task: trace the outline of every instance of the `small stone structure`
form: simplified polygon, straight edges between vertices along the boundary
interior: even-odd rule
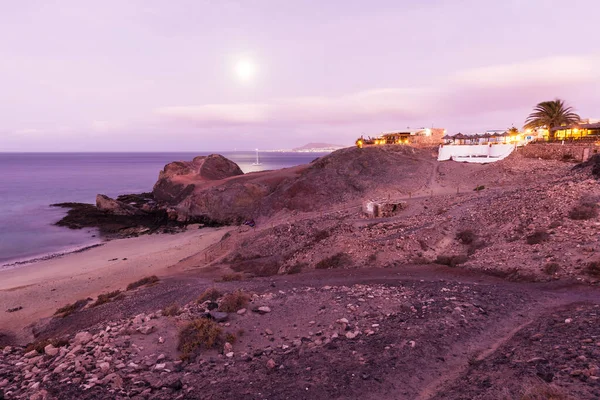
[[[379,218],[390,217],[396,214],[407,207],[407,203],[403,201],[389,202],[377,201],[373,201],[369,200],[363,204],[363,211],[368,218]]]

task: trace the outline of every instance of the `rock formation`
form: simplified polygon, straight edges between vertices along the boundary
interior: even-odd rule
[[[179,220],[205,220],[227,224],[274,213],[282,210],[313,211],[350,201],[361,201],[367,192],[370,196],[384,196],[392,189],[395,194],[413,192],[426,185],[430,177],[432,159],[429,151],[402,146],[359,148],[354,147],[340,150],[314,161],[310,164],[274,171],[266,171],[242,175],[237,165],[221,156],[196,157],[192,162],[169,163],[161,173],[153,191],[154,197],[164,205],[175,208]]]

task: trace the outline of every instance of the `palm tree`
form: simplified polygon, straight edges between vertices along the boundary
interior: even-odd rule
[[[549,140],[554,139],[554,133],[551,129],[556,127],[574,124],[578,123],[580,120],[580,116],[574,112],[573,108],[565,104],[564,100],[556,99],[555,100],[542,102],[536,105],[533,111],[528,117],[525,122],[525,129],[547,128],[549,132]]]

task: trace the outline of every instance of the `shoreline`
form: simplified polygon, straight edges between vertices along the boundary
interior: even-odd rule
[[[185,263],[179,263],[199,253],[220,240],[231,227],[219,227],[187,230],[182,232],[171,234],[148,235],[107,241],[100,245],[76,252],[71,252],[58,257],[40,260],[23,265],[16,268],[0,269],[0,331],[9,332],[25,344],[32,339],[31,326],[53,315],[58,308],[79,300],[116,290],[124,290],[128,284],[151,275],[166,277],[185,270]],[[18,308],[14,313],[8,310]]]
[[[98,247],[102,246],[110,240],[103,240],[97,243],[82,245],[83,246],[72,247],[62,250],[35,255],[28,257],[11,259],[3,261],[3,264],[0,264],[0,272],[42,261],[50,260],[66,256],[75,253],[79,253]]]

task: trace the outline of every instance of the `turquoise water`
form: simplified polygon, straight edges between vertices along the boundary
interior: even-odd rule
[[[77,202],[94,203],[96,194],[101,193],[113,197],[121,194],[146,192],[151,190],[165,164],[179,160],[190,160],[197,155],[207,155],[212,153],[0,153],[0,265],[17,260],[32,258],[46,254],[70,250],[99,242],[95,229],[73,230],[52,225],[65,214],[65,210],[48,206],[60,202]],[[283,168],[307,163],[324,154],[318,153],[264,152],[260,154],[261,166],[252,166],[256,156],[254,152],[220,153],[237,163],[244,172]]]

